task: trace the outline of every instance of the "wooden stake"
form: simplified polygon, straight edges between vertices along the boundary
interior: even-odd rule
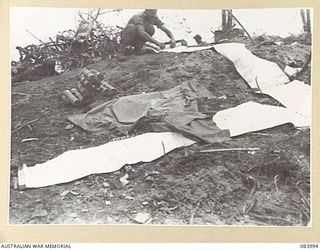
[[[166,154],[165,146],[162,140],[161,142],[164,155],[165,154]]]

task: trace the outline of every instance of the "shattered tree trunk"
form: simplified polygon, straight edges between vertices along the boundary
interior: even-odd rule
[[[303,25],[303,28],[306,33],[306,22],[305,13],[303,9],[300,9],[300,13]]]
[[[226,14],[227,10],[222,10],[222,31],[225,31],[227,28],[227,19],[226,21],[227,15]]]
[[[233,20],[232,13],[232,9],[230,9],[229,11],[228,9],[227,22],[227,30],[231,30],[233,26]]]
[[[311,27],[310,14],[310,10],[308,9],[306,10],[300,9],[301,19],[302,19],[303,27],[304,32],[306,32],[310,33],[311,31]]]
[[[310,15],[310,11],[308,8],[306,11],[306,21],[307,27],[305,28],[307,28],[306,32],[311,33],[311,26]]]
[[[222,10],[222,31],[228,31],[232,29],[233,25],[233,21],[232,10],[230,9],[228,10]]]

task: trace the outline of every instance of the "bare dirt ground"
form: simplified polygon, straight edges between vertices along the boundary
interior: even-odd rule
[[[277,127],[236,137],[224,143],[206,144],[200,142],[190,147],[175,150],[150,163],[142,163],[123,168],[115,173],[92,175],[70,183],[35,189],[29,189],[21,191],[10,188],[10,223],[15,224],[132,224],[136,213],[145,212],[151,214],[150,224],[245,225],[277,225],[281,226],[308,225],[310,215],[310,130],[296,130],[291,124]],[[199,106],[200,112],[211,115],[220,110],[230,108],[250,100],[265,104],[278,105],[277,101],[269,97],[254,94],[235,69],[232,63],[213,50],[207,50],[188,54],[175,54],[163,53],[154,55],[132,56],[124,61],[119,61],[115,58],[99,62],[88,67],[101,71],[109,82],[119,90],[116,96],[99,95],[96,102],[93,106],[117,97],[145,92],[167,90],[186,81],[196,81],[208,88],[218,99],[212,100],[201,100]],[[90,134],[76,127],[66,131],[67,116],[88,111],[90,107],[73,107],[62,101],[62,94],[65,89],[75,86],[80,69],[33,82],[21,82],[12,84],[12,125],[11,148],[11,180],[16,176],[18,167],[25,163],[29,166],[49,160],[68,150],[101,145],[120,135],[108,133],[101,135]],[[286,45],[246,46],[256,55],[275,62],[283,69],[286,63],[294,61],[302,66],[305,57],[311,49],[309,45],[295,43]],[[232,152],[198,153],[203,149],[229,147],[260,147],[255,153],[245,152]],[[126,172],[129,176],[129,184],[123,188],[119,180]],[[310,83],[310,70],[301,77],[306,83]],[[20,126],[37,118],[30,127],[26,126],[15,131]],[[20,142],[26,138],[38,138],[38,141]],[[225,95],[226,99],[218,98]]]

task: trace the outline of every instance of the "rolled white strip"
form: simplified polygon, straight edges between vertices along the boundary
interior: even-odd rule
[[[34,188],[48,186],[56,184],[69,182],[92,174],[113,172],[118,170],[123,166],[127,164],[133,164],[141,162],[150,162],[177,148],[192,145],[195,141],[188,139],[177,133],[166,132],[162,133],[148,133],[140,135],[127,139],[109,142],[100,146],[83,149],[68,151],[53,159],[41,164],[37,164],[32,167],[24,167],[19,172],[19,185],[23,185],[27,188]]]

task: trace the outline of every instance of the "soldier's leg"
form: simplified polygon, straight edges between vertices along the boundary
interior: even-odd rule
[[[134,46],[134,51],[136,54],[140,54],[142,53],[143,55],[142,49],[146,42],[144,39],[138,36],[138,40],[137,38],[135,45]],[[146,33],[147,33],[151,36],[153,36],[155,32],[154,26],[151,24],[144,26],[144,28]]]
[[[138,32],[135,25],[131,24],[129,24],[123,29],[120,35],[121,37],[120,43],[124,45],[129,45],[134,46],[138,37]]]

